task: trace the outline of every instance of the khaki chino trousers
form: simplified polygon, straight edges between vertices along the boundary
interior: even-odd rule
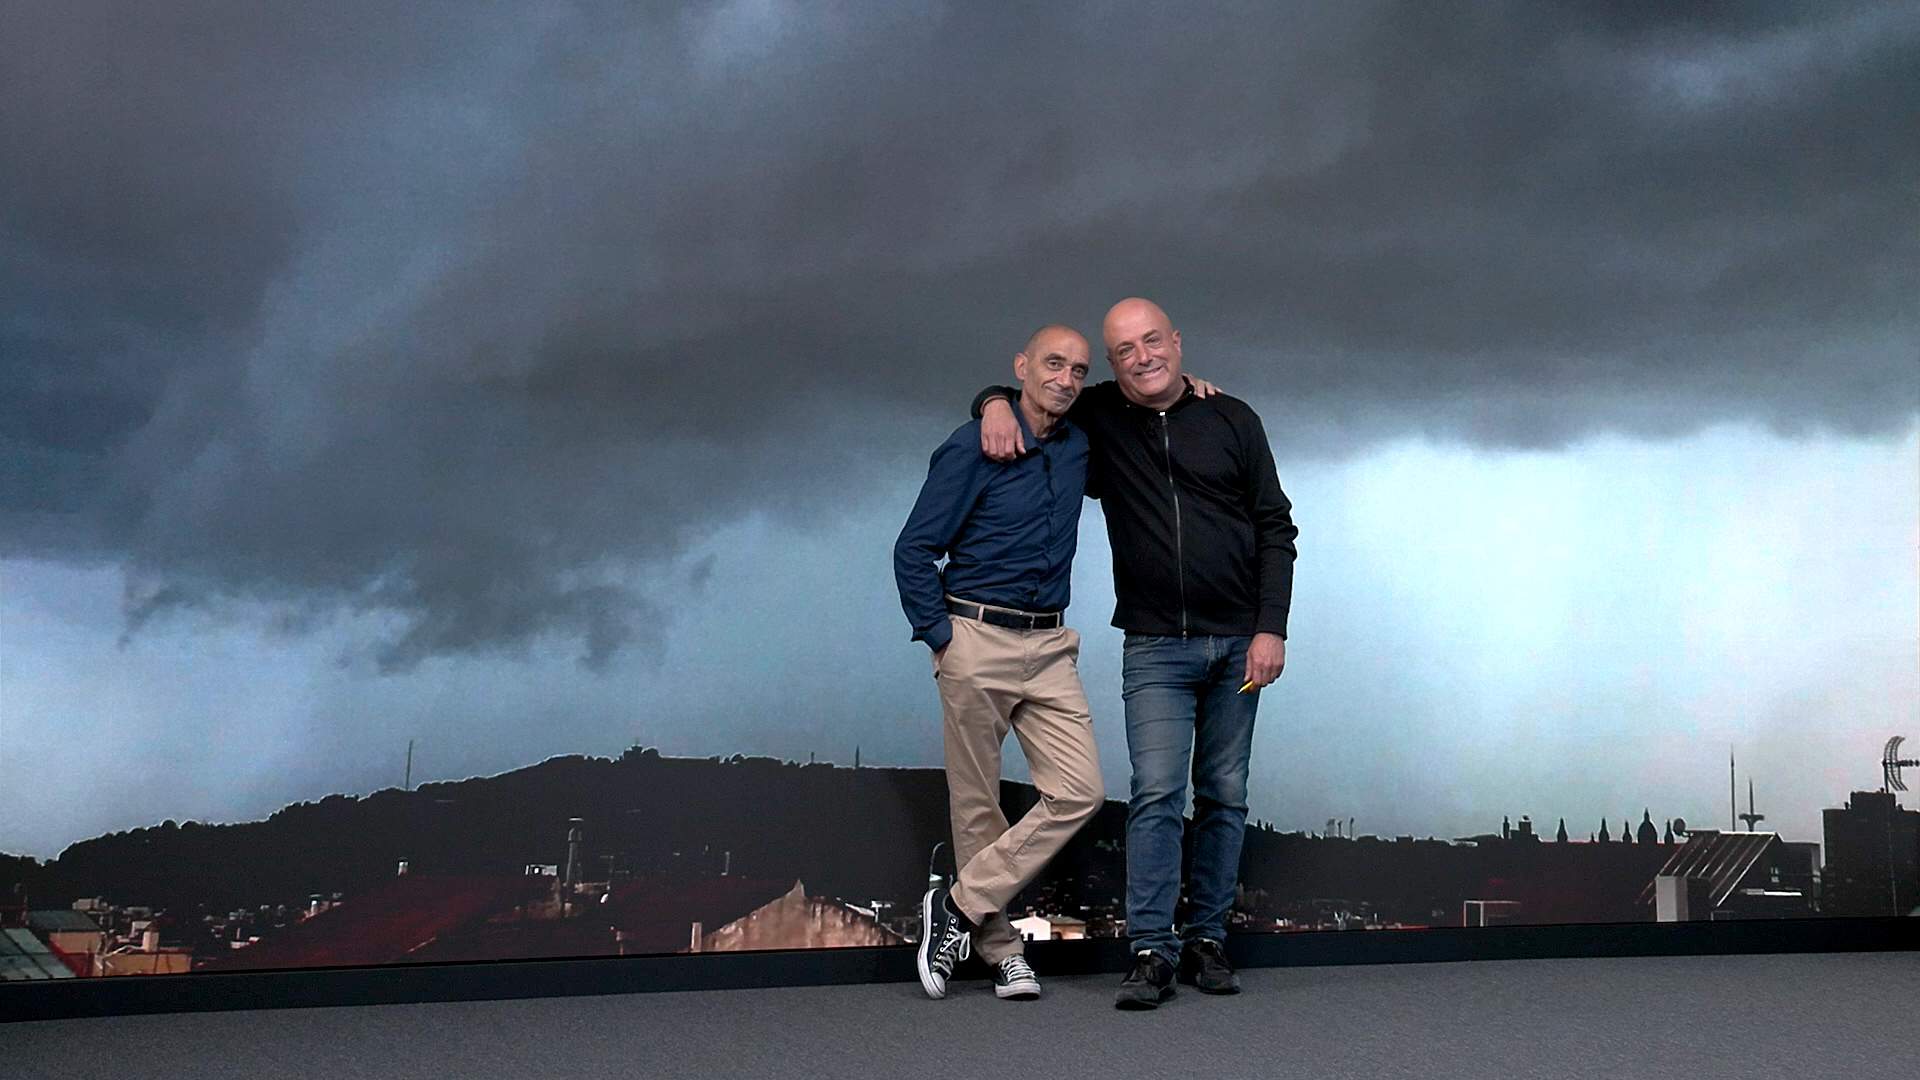
[[[959,873],[951,894],[955,904],[975,925],[973,948],[991,965],[1023,951],[1021,940],[1005,913],[1005,907],[1098,810],[1105,799],[1088,706],[1076,667],[1080,638],[1073,629],[1016,630],[954,616],[952,641],[934,664],[943,709],[945,754],[954,850]],[[1003,743],[1010,729],[1021,742],[1040,801],[1010,827],[999,803]]]

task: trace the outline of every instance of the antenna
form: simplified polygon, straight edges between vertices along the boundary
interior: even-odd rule
[[[1750,776],[1749,785],[1749,812],[1739,815],[1740,820],[1746,822],[1749,832],[1754,832],[1756,824],[1765,820],[1766,816],[1755,812],[1753,782]]]
[[[1735,761],[1733,749],[1730,747],[1729,760],[1729,807],[1730,813],[1729,832],[1737,831],[1737,792],[1735,776]]]
[[[1882,763],[1883,771],[1883,792],[1904,792],[1908,790],[1901,777],[1901,769],[1910,767],[1920,768],[1920,760],[1907,759],[1903,760],[1899,757],[1901,745],[1904,741],[1905,736],[1894,736],[1887,743],[1883,753]]]
[[[411,791],[411,767],[414,744],[414,739],[409,739],[407,747],[405,774],[403,784],[403,791]]]
[[[1902,780],[1901,769],[1908,767],[1920,767],[1920,760],[1902,759],[1898,756],[1905,736],[1893,736],[1884,747],[1882,762],[1883,772],[1883,793],[1903,792],[1908,790]],[[1895,874],[1895,849],[1893,829],[1894,807],[1888,806],[1888,847],[1887,851],[1890,906],[1893,914],[1899,915],[1899,886]]]

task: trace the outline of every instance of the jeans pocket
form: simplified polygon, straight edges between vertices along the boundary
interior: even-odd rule
[[[1127,632],[1123,639],[1123,653],[1152,649],[1161,645],[1171,639],[1164,636]]]

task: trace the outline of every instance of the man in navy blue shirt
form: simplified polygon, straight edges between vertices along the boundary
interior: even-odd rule
[[[944,717],[945,758],[957,876],[951,889],[934,887],[923,898],[918,973],[929,997],[942,998],[954,966],[977,948],[993,972],[995,993],[1002,998],[1036,998],[1041,990],[1004,909],[1097,810],[1105,799],[1088,707],[1076,666],[1081,637],[1063,623],[1089,460],[1087,436],[1064,419],[1089,374],[1089,342],[1070,327],[1051,325],[1037,330],[1013,362],[1022,393],[1016,415],[1027,450],[1004,464],[982,457],[977,419],[955,431],[932,456],[928,476],[893,552],[897,585],[915,638],[929,646]],[[1020,821],[1010,826],[999,805],[1002,744],[1009,729],[1021,741],[1040,799]]]

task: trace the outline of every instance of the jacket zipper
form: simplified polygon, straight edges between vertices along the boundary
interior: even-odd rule
[[[1181,635],[1184,640],[1188,635],[1188,618],[1184,588],[1184,563],[1180,505],[1177,486],[1172,472],[1170,442],[1170,422],[1166,411],[1159,411],[1167,473],[1173,503],[1176,547],[1176,570],[1180,601],[1180,613]]]

